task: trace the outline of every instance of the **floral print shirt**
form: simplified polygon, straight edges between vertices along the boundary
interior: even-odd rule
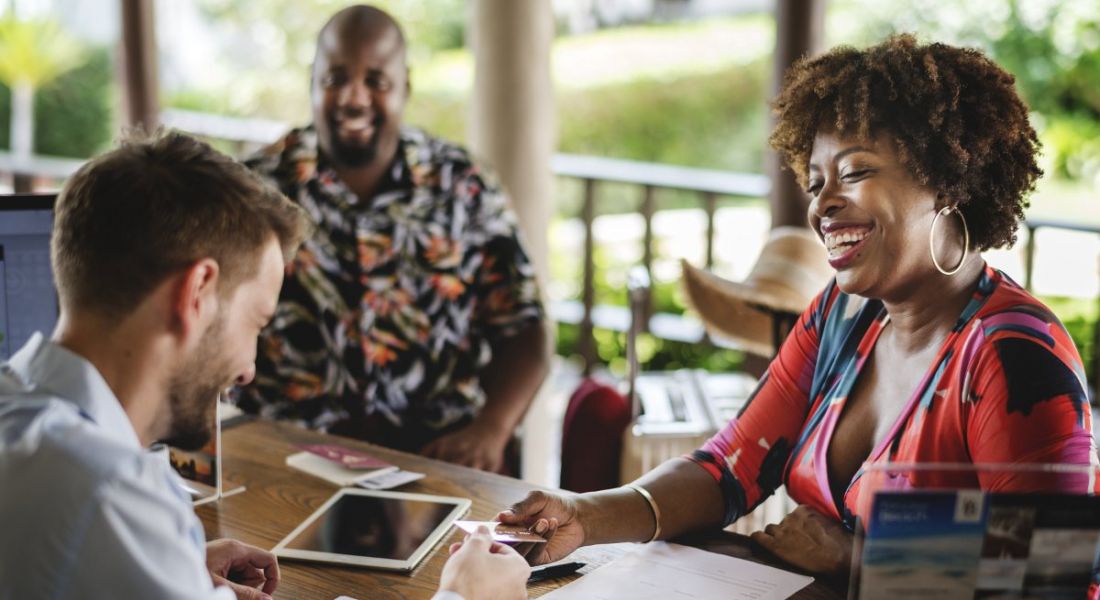
[[[544,317],[534,271],[521,243],[514,214],[501,190],[472,162],[465,150],[410,127],[402,130],[399,150],[372,199],[362,200],[342,183],[319,149],[313,128],[297,129],[246,163],[306,210],[318,226],[289,265],[274,319],[260,336],[254,382],[239,392],[238,402],[246,411],[295,420],[322,429],[342,419],[379,413],[396,426],[412,425],[439,430],[476,415],[485,400],[478,374],[492,359],[491,341],[511,336]]]

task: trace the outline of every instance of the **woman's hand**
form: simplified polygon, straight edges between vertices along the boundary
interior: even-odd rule
[[[786,562],[815,574],[834,576],[847,576],[851,565],[853,537],[841,524],[804,505],[800,505],[778,524],[768,524],[764,530],[751,534],[751,539]]]
[[[525,555],[530,564],[537,565],[557,561],[571,553],[584,544],[586,536],[583,526],[578,518],[578,509],[576,501],[569,497],[534,490],[523,500],[497,515],[496,520],[506,524],[524,526],[547,539],[546,543],[533,544],[529,547],[519,546],[518,550]]]

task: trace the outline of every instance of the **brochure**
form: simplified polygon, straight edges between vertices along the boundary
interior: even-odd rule
[[[971,490],[901,491],[881,491],[875,494],[867,527],[863,533],[852,597],[861,599],[934,598],[938,600],[964,600],[994,598],[1083,598],[1096,578],[1100,531],[1100,496],[1060,494],[1000,494]]]
[[[172,467],[184,481],[184,489],[190,494],[195,505],[202,504],[244,491],[243,486],[227,490],[223,490],[221,466],[221,417],[223,403],[219,401],[214,434],[206,445],[198,451],[191,452],[168,446],[168,459]]]

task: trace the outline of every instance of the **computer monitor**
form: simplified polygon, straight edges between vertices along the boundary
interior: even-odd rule
[[[21,348],[34,332],[39,331],[48,336],[52,333],[58,316],[58,301],[50,261],[49,245],[53,219],[53,210],[56,194],[0,194],[0,361],[6,361]]]

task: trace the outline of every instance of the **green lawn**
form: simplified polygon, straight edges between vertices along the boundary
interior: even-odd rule
[[[664,79],[717,72],[734,65],[747,64],[769,55],[774,44],[774,22],[769,14],[717,18],[689,23],[633,26],[596,31],[588,34],[555,38],[551,49],[552,77],[556,90],[562,91],[600,87],[650,78]],[[472,54],[466,49],[456,49],[437,53],[425,62],[412,65],[413,89],[429,94],[466,95],[471,89],[474,71]]]

